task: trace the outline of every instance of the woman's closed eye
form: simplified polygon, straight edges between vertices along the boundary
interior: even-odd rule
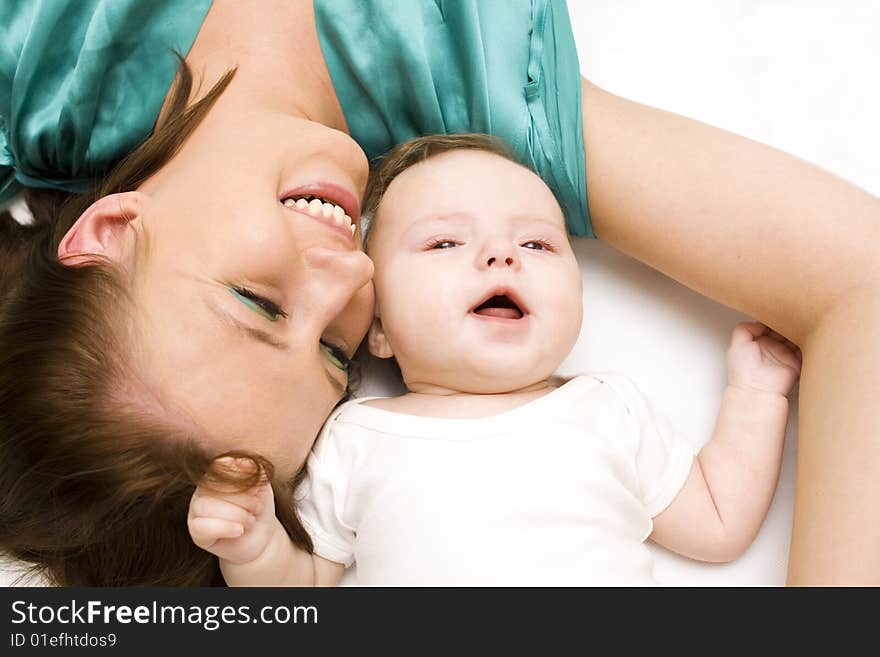
[[[244,287],[228,286],[229,292],[244,305],[259,315],[271,322],[275,322],[280,318],[286,318],[287,314],[275,303],[263,297]]]
[[[233,286],[226,288],[244,305],[269,321],[274,322],[287,315],[277,304],[257,294],[248,288]],[[352,361],[346,354],[344,349],[327,341],[322,339],[319,343],[320,350],[331,364],[341,371],[347,374],[351,368]]]
[[[325,340],[320,340],[320,348],[329,362],[335,367],[343,372],[348,373],[352,364],[352,360],[348,357],[343,349]]]

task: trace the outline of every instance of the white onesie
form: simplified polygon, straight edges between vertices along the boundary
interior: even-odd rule
[[[308,460],[309,476],[297,491],[302,521],[313,537],[316,554],[349,566],[356,561],[357,585],[654,585],[652,557],[644,542],[652,530],[652,518],[666,508],[686,482],[694,454],[692,445],[675,434],[627,378],[612,373],[576,377],[540,398],[502,414],[474,419],[440,419],[401,414],[361,404],[365,398],[341,405],[328,420]]]

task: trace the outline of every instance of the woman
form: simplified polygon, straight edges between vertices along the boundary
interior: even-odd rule
[[[6,92],[7,163],[20,184],[86,192],[58,211],[54,195],[30,195],[38,226],[20,230],[6,221],[0,327],[0,434],[3,446],[3,548],[47,566],[60,584],[216,583],[212,561],[188,544],[183,520],[191,488],[215,454],[237,449],[260,454],[273,464],[277,494],[297,473],[320,424],[344,392],[346,365],[372,315],[371,264],[330,214],[288,207],[298,198],[316,196],[353,218],[368,168],[363,150],[373,155],[416,132],[491,130],[511,140],[562,196],[573,233],[596,235],[706,295],[767,323],[799,344],[804,354],[801,396],[799,485],[790,569],[790,582],[866,582],[877,578],[880,537],[865,514],[880,492],[866,484],[876,467],[871,432],[877,412],[864,402],[879,385],[871,374],[880,358],[868,339],[877,333],[879,284],[872,262],[880,205],[876,199],[799,161],[744,139],[612,96],[579,78],[563,7],[555,3],[504,3],[502,12],[485,3],[385,3],[265,2],[257,16],[247,4],[216,1],[213,5],[169,2],[141,17],[135,4],[75,3],[55,25],[82,25],[90,45],[97,25],[177,26],[154,40],[184,52],[199,81],[191,99],[224,80],[185,125],[168,100],[153,138],[98,189],[88,181],[141,139],[137,125],[116,124],[131,114],[156,116],[174,70],[158,50],[121,41],[115,60],[138,62],[139,46],[152,57],[150,74],[130,70],[134,83],[111,67],[106,87],[127,90],[125,112],[98,103],[64,105],[55,117],[87,116],[88,149],[57,127],[14,143],[39,113],[25,111],[28,97]],[[44,38],[15,53],[16,62],[38,61],[52,51],[52,30],[21,29],[26,20],[0,22]],[[295,540],[309,544],[289,507],[283,517]],[[45,146],[66,136],[76,157]]]

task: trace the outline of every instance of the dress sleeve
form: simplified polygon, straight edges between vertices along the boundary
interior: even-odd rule
[[[12,197],[24,186],[83,193],[150,134],[179,64],[172,51],[186,56],[210,7],[211,0],[77,0],[73,2],[0,2],[0,192],[0,203]]]
[[[403,0],[314,0],[316,24],[324,57],[352,136],[373,161],[395,145],[423,134],[479,132],[492,134],[506,141],[523,164],[535,169],[557,196],[572,235],[593,237],[587,199],[578,58],[565,0]]]
[[[315,553],[327,559],[349,566],[354,562],[355,529],[347,524],[344,519],[345,503],[348,486],[348,475],[334,421],[338,411],[328,419],[307,460],[307,476],[297,489],[297,510],[303,525],[312,537]]]
[[[528,68],[528,81],[524,90],[530,118],[525,149],[531,165],[554,191],[566,218],[568,230],[573,235],[594,238],[587,200],[585,150],[583,132],[581,78],[574,38],[565,1],[532,2],[533,15]]]
[[[667,418],[652,405],[630,379],[620,375],[615,375],[607,380],[621,398],[626,407],[634,436],[634,465],[639,481],[641,499],[649,516],[653,518],[667,508],[686,482],[694,457],[694,449],[690,442],[676,432]]]

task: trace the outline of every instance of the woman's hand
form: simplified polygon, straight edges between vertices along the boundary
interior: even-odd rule
[[[750,390],[774,393],[787,396],[799,378],[802,362],[800,349],[793,343],[760,322],[741,322],[734,328],[727,353],[728,381],[729,385]]]
[[[266,553],[276,532],[277,519],[275,515],[272,489],[268,481],[264,481],[255,487],[244,491],[236,491],[228,484],[205,481],[197,487],[190,503],[188,518],[189,532],[195,544],[222,559],[234,564],[242,564],[254,562]],[[214,467],[247,475],[252,474],[256,465],[248,459],[222,457],[215,462]]]

